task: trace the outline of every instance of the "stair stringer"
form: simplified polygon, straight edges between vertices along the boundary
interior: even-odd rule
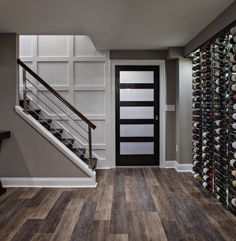
[[[15,109],[16,113],[20,116],[37,131],[53,145],[59,150],[69,159],[77,166],[89,176],[93,185],[96,186],[96,172],[91,170],[87,164],[85,163],[76,155],[68,148],[63,144],[52,134],[45,128],[34,118],[30,115],[25,113],[22,107],[18,106],[15,106]]]

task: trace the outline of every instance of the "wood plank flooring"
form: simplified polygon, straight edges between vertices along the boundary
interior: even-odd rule
[[[98,187],[94,189],[62,189],[16,188],[8,189],[7,193],[0,197],[0,241],[6,241],[122,241],[236,241],[236,217],[226,210],[192,178],[192,174],[178,173],[172,169],[144,168],[129,169],[97,170]]]

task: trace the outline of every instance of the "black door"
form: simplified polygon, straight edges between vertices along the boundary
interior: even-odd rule
[[[159,165],[159,66],[116,66],[115,70],[116,88],[116,165],[119,166]]]

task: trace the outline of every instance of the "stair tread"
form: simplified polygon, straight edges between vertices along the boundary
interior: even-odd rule
[[[72,152],[82,159],[84,159],[84,157],[86,150],[85,148],[74,148],[73,147]]]
[[[52,119],[39,119],[38,121],[41,123],[51,123],[52,121]]]
[[[73,142],[74,144],[74,139],[70,138],[64,138],[60,140],[62,141],[61,142],[65,145],[68,146],[72,146]]]
[[[41,112],[41,109],[31,109],[33,110],[29,110],[28,113],[36,113],[34,112],[39,113]]]
[[[49,130],[53,135],[58,134],[62,134],[63,130],[64,129],[56,128],[54,129],[49,129]]]
[[[24,104],[24,100],[22,98],[19,102],[20,105],[23,109]],[[27,105],[31,102],[29,101],[31,100],[27,99]]]
[[[97,158],[92,158],[91,163],[91,166],[92,170],[95,170],[97,165]],[[84,161],[88,166],[90,163],[89,164],[89,159],[87,158],[85,158]]]

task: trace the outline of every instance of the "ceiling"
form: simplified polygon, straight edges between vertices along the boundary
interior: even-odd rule
[[[125,50],[130,49],[164,49],[168,47],[180,46],[184,46],[192,39],[215,18],[236,0],[0,0],[0,32],[4,33],[9,32],[13,32],[26,35],[31,34],[39,34],[56,35],[61,34],[72,35],[89,35],[93,41],[97,49],[121,49]]]

